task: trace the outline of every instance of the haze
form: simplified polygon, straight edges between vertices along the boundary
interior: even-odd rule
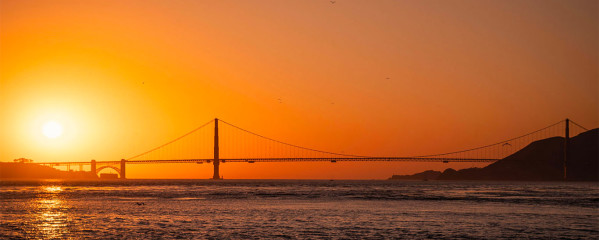
[[[328,151],[375,156],[405,156],[448,152],[497,142],[569,118],[589,128],[599,126],[599,26],[598,1],[343,1],[210,1],[22,1],[0,0],[0,162],[23,157],[39,161],[62,161],[117,160],[130,157],[177,137],[216,117],[273,138],[300,145]],[[377,179],[429,169],[442,170],[449,166],[436,163],[265,163],[251,165],[231,163],[221,166],[226,178],[322,178]],[[209,165],[182,165],[132,166],[128,171],[129,178],[208,178],[212,170]],[[42,126],[50,120],[61,124],[61,136],[52,139],[44,136]],[[484,165],[470,164],[450,165],[457,168]]]

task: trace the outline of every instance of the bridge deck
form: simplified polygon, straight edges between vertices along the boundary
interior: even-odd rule
[[[371,162],[378,161],[385,162],[383,161],[394,162],[494,162],[501,159],[489,159],[467,158],[429,158],[407,157],[368,157],[360,158],[357,157],[353,158],[224,158],[219,161],[223,163],[230,162],[246,162],[250,163],[265,162],[338,162],[346,161],[353,162]],[[151,160],[129,160],[125,162],[128,164],[137,164],[172,163],[209,163],[213,161],[213,159],[153,159]],[[48,165],[63,165],[90,164],[89,160],[88,162],[40,162],[35,164]],[[97,161],[96,164],[117,164],[122,161]]]

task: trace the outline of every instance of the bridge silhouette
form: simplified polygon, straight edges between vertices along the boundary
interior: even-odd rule
[[[568,119],[563,120],[540,129],[509,139],[486,145],[453,152],[416,156],[365,156],[325,151],[296,145],[270,138],[234,125],[220,119],[214,119],[168,142],[129,158],[116,161],[98,161],[94,160],[74,162],[39,162],[35,164],[50,166],[66,166],[68,171],[72,165],[78,165],[80,172],[84,165],[89,165],[91,172],[97,175],[103,170],[109,168],[117,172],[120,179],[126,179],[126,164],[193,163],[212,163],[214,169],[212,179],[220,179],[220,164],[230,162],[243,162],[247,163],[268,162],[304,162],[308,161],[319,162],[361,161],[418,162],[438,162],[442,163],[457,162],[495,162],[514,153],[535,141],[551,137],[564,137],[566,140],[564,144],[564,178],[566,178],[567,157],[569,138],[587,130],[589,130]]]

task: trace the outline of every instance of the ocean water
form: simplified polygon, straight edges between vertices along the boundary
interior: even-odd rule
[[[599,239],[599,185],[595,183],[520,182],[376,181],[264,180],[127,180],[118,181],[0,181],[0,239],[218,239],[455,239],[517,239],[528,238]]]

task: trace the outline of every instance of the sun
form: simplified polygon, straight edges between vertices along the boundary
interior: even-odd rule
[[[54,139],[60,137],[63,133],[63,129],[62,125],[58,123],[53,121],[50,121],[43,124],[42,131],[43,135],[47,137],[48,138]]]

